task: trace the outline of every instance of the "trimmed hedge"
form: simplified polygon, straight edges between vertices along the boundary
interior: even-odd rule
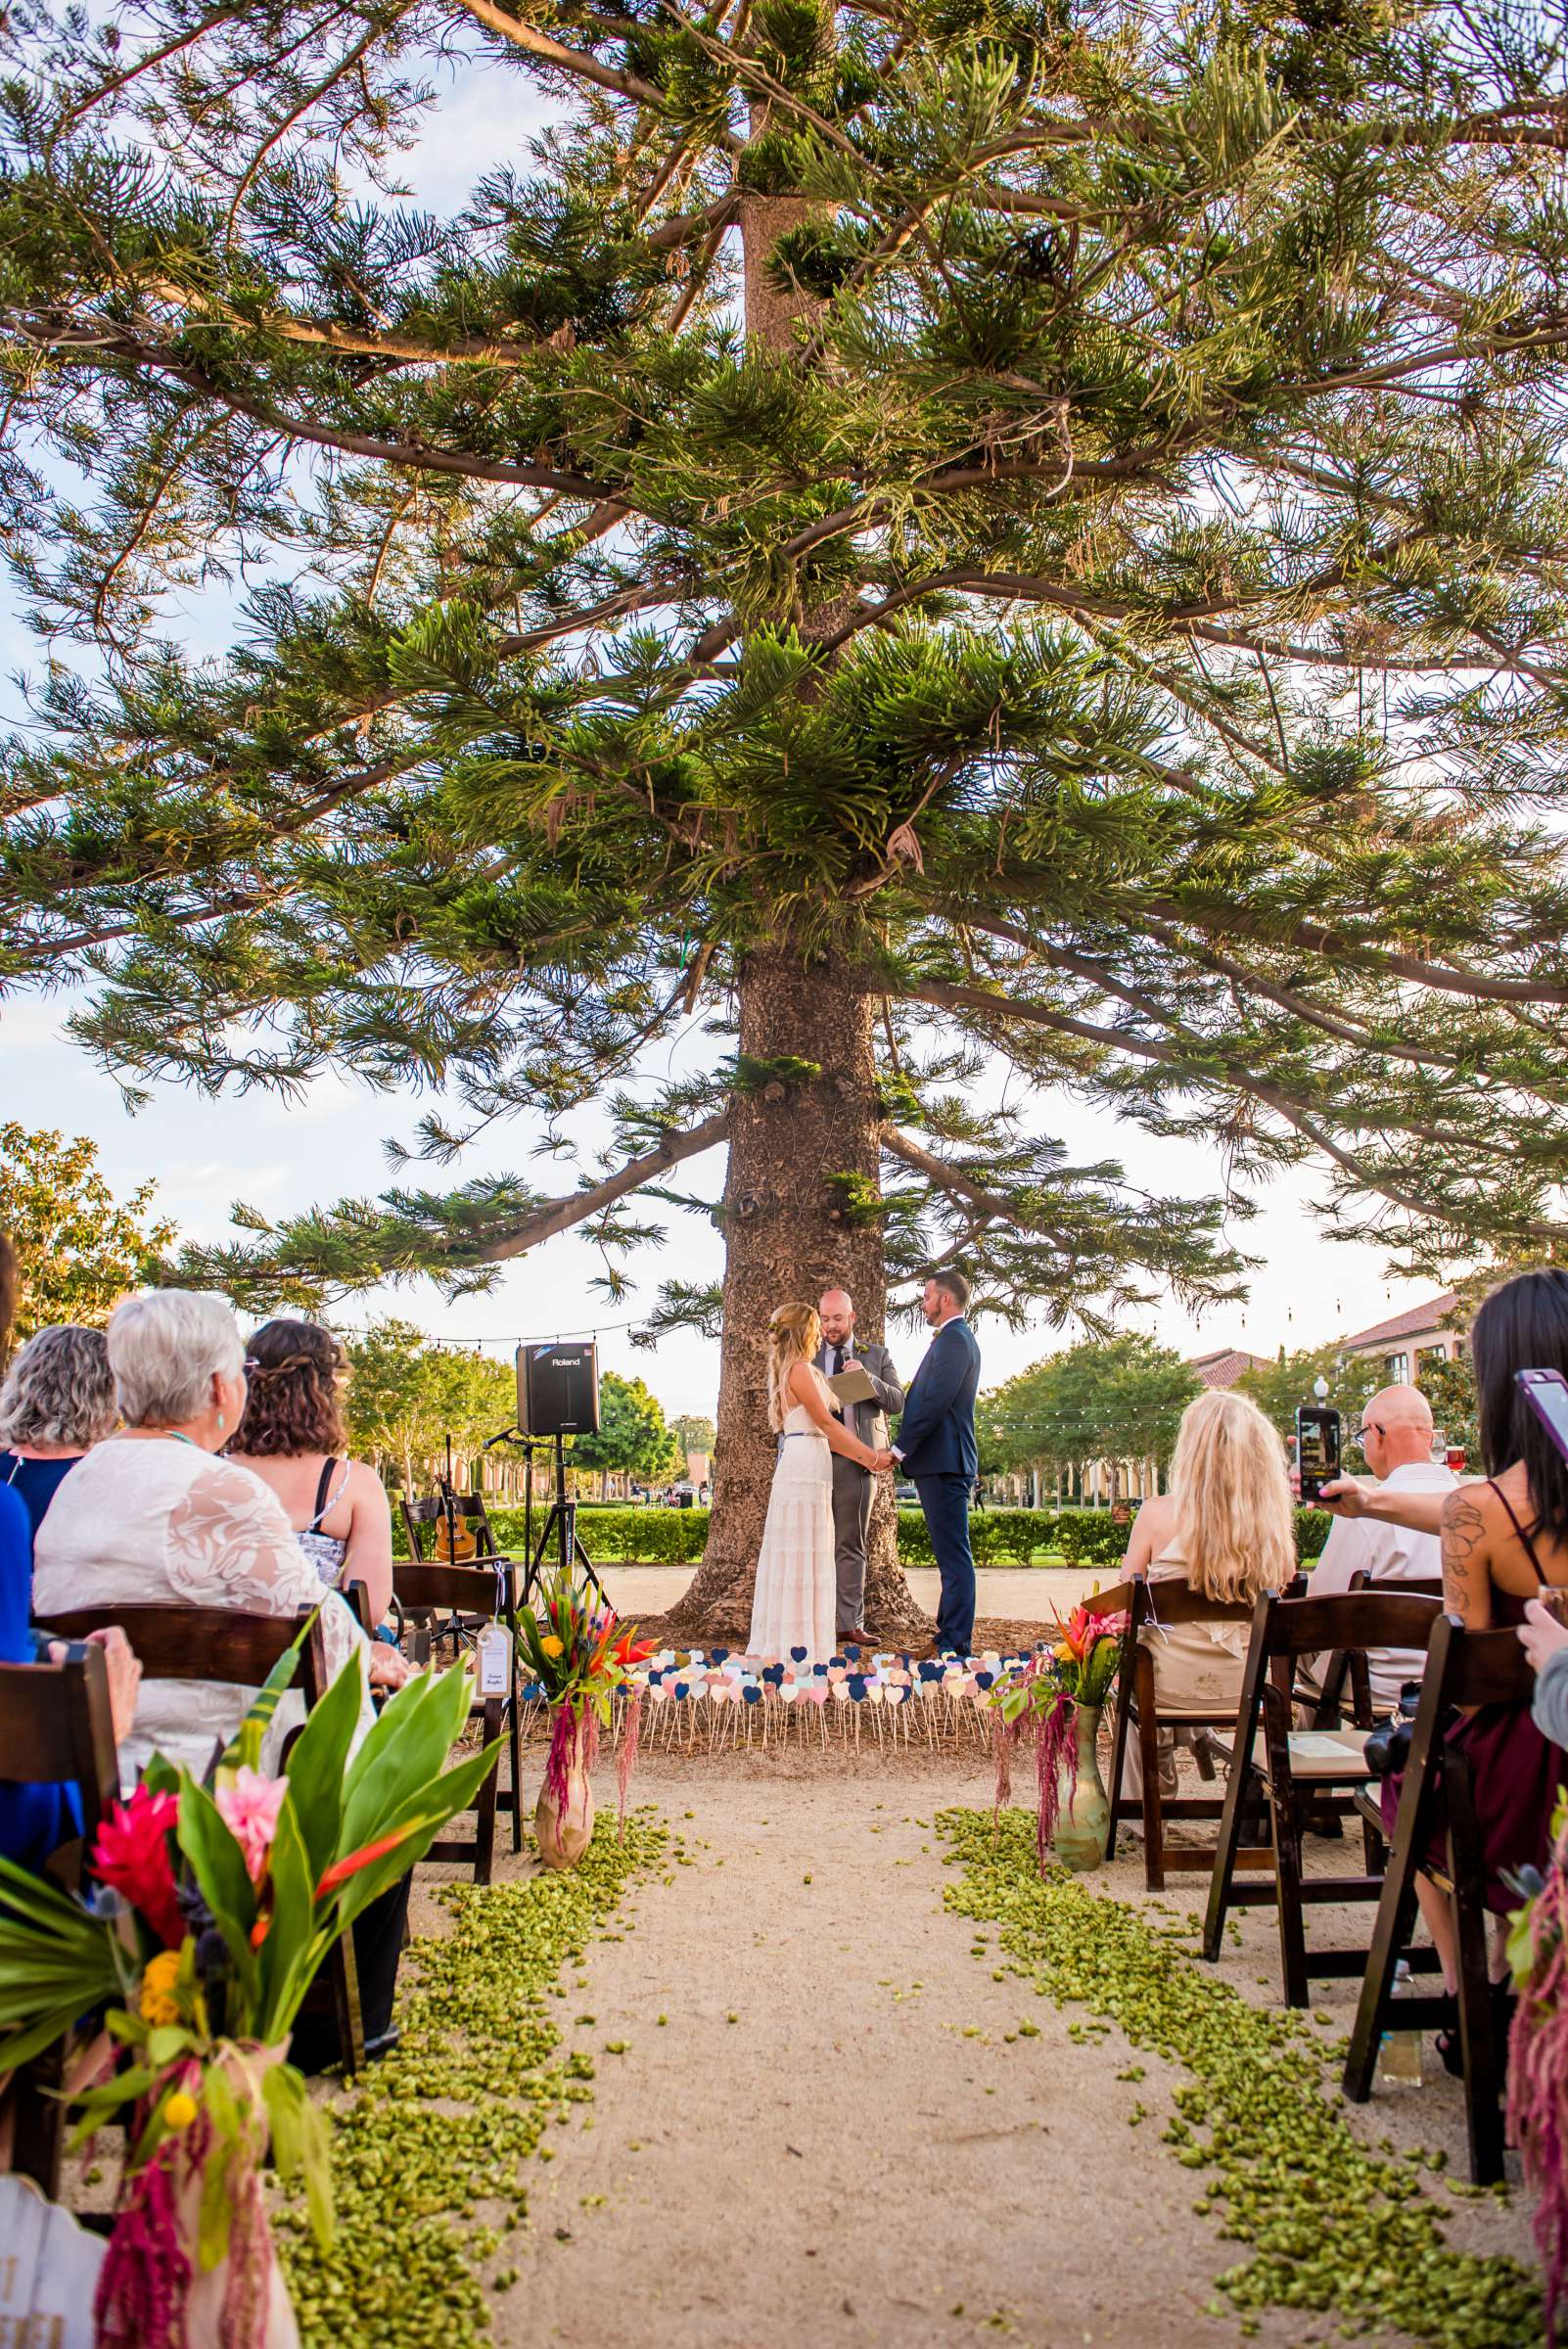
[[[971,1543],[977,1566],[1027,1566],[1050,1561],[1107,1569],[1118,1565],[1127,1545],[1129,1527],[1114,1522],[1108,1511],[987,1507],[975,1509],[970,1516]],[[711,1514],[709,1509],[596,1505],[579,1510],[578,1534],[595,1563],[696,1564],[705,1549]],[[923,1514],[917,1505],[898,1509],[899,1558],[905,1566],[927,1566],[935,1562]],[[1305,1560],[1320,1553],[1333,1521],[1326,1511],[1303,1508],[1295,1511],[1297,1555]],[[521,1508],[492,1508],[489,1519],[502,1550],[522,1556],[525,1516]],[[401,1523],[394,1521],[394,1555],[407,1555]],[[533,1513],[535,1542],[544,1519],[542,1506]]]

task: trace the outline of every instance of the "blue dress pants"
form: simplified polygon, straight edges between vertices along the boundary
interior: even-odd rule
[[[960,1473],[913,1477],[941,1577],[941,1598],[937,1622],[937,1647],[966,1656],[971,1652],[976,1602],[976,1580],[969,1534],[969,1505],[972,1480]]]

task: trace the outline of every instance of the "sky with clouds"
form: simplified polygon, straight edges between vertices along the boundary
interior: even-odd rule
[[[114,1081],[62,1035],[69,1001],[59,997],[12,1001],[0,1014],[0,1117],[93,1138],[112,1188],[122,1194],[152,1176],[161,1210],[195,1240],[230,1237],[229,1207],[239,1199],[271,1218],[344,1196],[371,1196],[393,1179],[382,1151],[387,1136],[409,1142],[430,1098],[378,1094],[335,1075],[318,1080],[303,1100],[284,1103],[258,1092],[216,1100],[168,1084],[132,1116]],[[668,1338],[654,1354],[632,1349],[624,1326],[665,1278],[715,1279],[721,1263],[718,1239],[706,1221],[669,1215],[667,1244],[632,1260],[639,1286],[629,1305],[600,1306],[585,1285],[602,1267],[592,1245],[568,1233],[508,1269],[493,1294],[448,1306],[426,1280],[346,1302],[334,1317],[351,1327],[392,1311],[444,1339],[504,1351],[521,1339],[599,1330],[601,1364],[647,1378],[669,1410],[713,1410],[716,1395],[716,1348],[694,1333]],[[1326,1181],[1300,1173],[1275,1182],[1236,1242],[1259,1262],[1246,1302],[1215,1309],[1201,1324],[1170,1300],[1147,1309],[1139,1324],[1187,1353],[1234,1344],[1261,1353],[1317,1343],[1374,1321],[1432,1293],[1434,1283],[1390,1280],[1381,1249],[1328,1241],[1311,1210]],[[517,159],[542,117],[528,83],[516,73],[473,70],[459,62],[449,69],[441,102],[401,171],[414,200],[433,210],[454,209],[481,170]],[[1060,1134],[1077,1162],[1119,1157],[1133,1184],[1194,1196],[1223,1187],[1214,1153],[1197,1144],[1160,1141],[1070,1101],[1040,1100],[1032,1113],[1038,1128]],[[510,1169],[546,1191],[571,1187],[570,1167],[530,1155],[540,1134],[522,1124],[465,1156],[460,1175]],[[989,1385],[1065,1341],[1042,1326],[1020,1333],[980,1325]],[[37,666],[41,651],[0,584],[0,668],[9,674]],[[227,606],[217,598],[179,616],[187,641],[216,649],[226,640]],[[698,1045],[691,1035],[648,1057],[638,1077],[654,1085]],[[717,1153],[681,1171],[688,1190],[712,1197],[722,1175]],[[587,1166],[607,1135],[591,1113],[572,1124]],[[895,1357],[911,1365],[924,1341],[904,1331],[894,1336]]]

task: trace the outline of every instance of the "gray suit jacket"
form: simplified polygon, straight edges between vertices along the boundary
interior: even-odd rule
[[[903,1406],[903,1392],[887,1347],[869,1342],[861,1343],[852,1337],[846,1355],[861,1364],[876,1390],[878,1400],[848,1406],[843,1418],[847,1428],[871,1449],[883,1449],[888,1442],[887,1415],[899,1413]],[[826,1373],[831,1350],[824,1344],[813,1359],[816,1367]],[[846,1460],[843,1465],[853,1468],[855,1464]]]

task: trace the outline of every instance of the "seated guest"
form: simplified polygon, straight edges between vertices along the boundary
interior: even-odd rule
[[[1517,1634],[1537,1678],[1531,1717],[1542,1734],[1557,1747],[1568,1748],[1568,1626],[1538,1599],[1530,1600]]]
[[[1427,1399],[1413,1386],[1396,1384],[1374,1395],[1362,1411],[1357,1438],[1370,1470],[1384,1492],[1440,1494],[1453,1490],[1457,1481],[1446,1463],[1432,1461],[1433,1417]],[[1439,1537],[1368,1515],[1353,1520],[1337,1515],[1324,1548],[1310,1577],[1310,1596],[1347,1593],[1357,1573],[1365,1572],[1373,1584],[1438,1580],[1442,1570]],[[1396,1710],[1404,1682],[1421,1678],[1426,1658],[1421,1651],[1378,1649],[1367,1651],[1368,1675],[1373,1709],[1382,1714]]]
[[[63,1480],[84,1453],[112,1432],[118,1417],[104,1333],[72,1324],[41,1328],[18,1351],[0,1391],[0,1484],[8,1485],[23,1501],[34,1534]]]
[[[60,1488],[35,1543],[34,1612],[41,1615],[96,1605],[176,1603],[289,1615],[322,1600],[321,1585],[302,1557],[277,1499],[250,1471],[213,1456],[238,1424],[245,1406],[244,1353],[231,1311],[219,1297],[170,1289],[128,1300],[108,1326],[108,1352],[124,1427],[86,1456]],[[156,1746],[202,1772],[216,1741],[232,1737],[254,1692],[217,1682],[146,1682],[127,1758],[142,1768]],[[394,1686],[407,1671],[390,1649],[374,1660],[344,1601],[329,1595],[321,1608],[328,1668],[333,1675],[358,1650]],[[268,1758],[302,1715],[299,1695],[285,1700],[269,1731]],[[366,1695],[361,1727],[373,1719]]]
[[[277,1318],[261,1326],[251,1339],[247,1363],[249,1385],[244,1413],[226,1456],[258,1477],[276,1496],[323,1588],[338,1589],[351,1579],[365,1584],[375,1622],[389,1612],[392,1592],[392,1529],[387,1493],[373,1467],[342,1457],[347,1448],[340,1395],[349,1372],[345,1349],[331,1331],[309,1321]]]
[[[1522,1625],[1541,1586],[1568,1587],[1568,1469],[1514,1382],[1519,1368],[1553,1368],[1568,1375],[1568,1272],[1554,1267],[1523,1273],[1494,1289],[1476,1314],[1471,1336],[1485,1479],[1461,1483],[1442,1503],[1442,1555],[1446,1609],[1475,1630]],[[1485,1871],[1484,1901],[1500,1919],[1518,1902],[1503,1873],[1545,1862],[1551,1814],[1568,1763],[1522,1704],[1488,1704],[1462,1714],[1446,1733],[1470,1761]],[[1458,1988],[1457,1939],[1450,1898],[1424,1874],[1417,1877],[1418,1897],[1451,1995]],[[1398,1774],[1384,1781],[1381,1809],[1392,1832],[1402,1781]],[[1501,2007],[1505,2003],[1505,1959],[1499,1931],[1493,1951],[1493,1974]],[[1453,2030],[1439,2035],[1439,2050],[1451,2069],[1458,2068],[1456,2013]],[[1447,1859],[1441,1799],[1433,1860]]]
[[[80,1835],[82,1824],[75,1787],[57,1783],[0,1781],[0,1854],[21,1866],[39,1873],[54,1851]],[[28,1624],[32,1536],[26,1508],[16,1493],[0,1486],[0,1663],[20,1664],[35,1662],[39,1649]],[[119,1627],[108,1627],[92,1636],[105,1652],[113,1729],[116,1745],[127,1735],[134,1714],[141,1669]],[[65,1653],[62,1643],[52,1643],[51,1654]]]
[[[1265,1590],[1283,1588],[1296,1573],[1292,1499],[1281,1440],[1253,1402],[1233,1392],[1210,1391],[1189,1405],[1180,1421],[1171,1473],[1171,1493],[1145,1501],[1137,1513],[1124,1563],[1128,1573],[1147,1573],[1151,1586],[1173,1578],[1217,1602],[1253,1601]],[[1224,1713],[1239,1703],[1249,1626],[1238,1620],[1159,1625],[1158,1589],[1150,1588],[1151,1623],[1139,1635],[1153,1659],[1156,1699],[1159,1710]],[[1124,1766],[1124,1792],[1141,1795],[1141,1763],[1135,1744],[1130,1742]],[[1162,1784],[1175,1788],[1162,1761]]]
[[[365,1639],[343,1598],[321,1589],[274,1494],[247,1469],[214,1456],[239,1424],[245,1405],[245,1354],[232,1313],[219,1296],[170,1289],[131,1299],[117,1309],[108,1327],[108,1352],[124,1427],[90,1452],[65,1480],[39,1531],[34,1571],[34,1611],[39,1615],[119,1603],[181,1604],[285,1615],[319,1604],[329,1676],[356,1656],[370,1680],[396,1687],[408,1677],[407,1663],[396,1650]],[[205,1773],[216,1746],[229,1741],[256,1691],[216,1681],[144,1681],[125,1757],[140,1769],[155,1749]],[[354,1928],[366,2047],[387,2045],[408,1887],[406,1876],[360,1916]],[[263,1768],[274,1767],[287,1728],[302,1718],[302,1699],[293,1691],[281,1701],[263,1748]],[[359,1736],[373,1721],[367,1686],[362,1692]],[[311,2062],[332,2060],[331,2045],[311,2046]]]

